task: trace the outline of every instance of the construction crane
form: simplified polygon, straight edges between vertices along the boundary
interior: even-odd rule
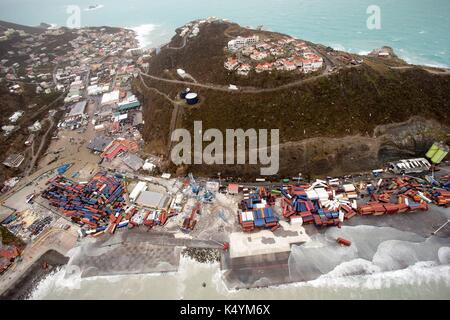
[[[193,230],[197,222],[196,217],[200,210],[200,204],[199,202],[193,207],[190,215],[184,219],[182,227],[183,231],[189,232],[187,231]]]
[[[188,176],[190,181],[190,185],[193,193],[197,195],[199,193],[200,189],[200,187],[194,178],[191,172],[190,174],[189,172]]]
[[[212,240],[210,241],[217,243],[217,244],[222,246],[222,250],[224,251],[228,251],[230,247],[230,246],[229,242],[224,242],[222,243],[218,241],[210,239]]]

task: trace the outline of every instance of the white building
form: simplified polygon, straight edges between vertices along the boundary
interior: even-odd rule
[[[251,66],[248,64],[243,64],[238,67],[237,72],[238,75],[247,76],[251,69]]]
[[[232,51],[235,51],[240,49],[241,48],[254,45],[259,41],[259,37],[258,36],[246,37],[242,37],[238,36],[237,38],[233,39],[228,42],[228,49]]]
[[[147,189],[147,186],[146,182],[140,180],[132,191],[129,196],[130,202],[135,202],[138,197],[141,193]]]
[[[36,121],[33,125],[28,127],[28,130],[31,132],[36,132],[41,130],[42,128],[42,126],[40,122],[38,121]]]
[[[184,78],[186,77],[186,73],[185,70],[181,69],[177,69],[177,72],[178,76],[182,77],[180,78]]]
[[[9,117],[10,122],[13,123],[17,122],[18,119],[23,116],[24,111],[16,111],[18,112],[14,112],[12,116]]]
[[[227,70],[232,71],[236,69],[238,67],[239,63],[237,59],[235,58],[231,58],[231,57],[227,59],[227,60],[224,64],[224,66]]]
[[[250,56],[251,59],[254,60],[259,61],[267,58],[268,57],[267,53],[263,52],[261,52],[255,51],[257,52],[253,52]]]
[[[101,105],[105,105],[112,104],[119,102],[120,91],[118,90],[114,90],[116,91],[113,91],[103,94],[101,102]]]

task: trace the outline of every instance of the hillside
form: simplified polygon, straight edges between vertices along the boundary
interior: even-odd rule
[[[217,128],[223,131],[228,128],[276,128],[280,129],[280,142],[284,143],[280,156],[283,166],[281,174],[295,174],[300,170],[305,170],[312,174],[342,173],[370,168],[390,159],[416,154],[421,155],[434,139],[448,139],[448,128],[450,124],[450,77],[447,72],[426,69],[419,66],[411,66],[396,58],[388,59],[350,55],[356,59],[364,59],[363,63],[355,66],[345,62],[350,54],[339,52],[325,53],[325,47],[311,44],[319,52],[335,62],[339,71],[326,74],[300,74],[281,72],[254,74],[244,77],[229,74],[223,66],[226,44],[229,40],[230,29],[233,36],[237,34],[246,35],[253,33],[234,24],[216,22],[202,26],[198,37],[188,40],[183,48],[180,36],[175,36],[169,46],[177,49],[167,48],[151,59],[148,74],[168,79],[181,79],[176,76],[176,68],[183,68],[200,84],[213,84],[217,88],[208,88],[191,83],[172,83],[144,76],[145,87],[139,77],[134,86],[145,99],[146,129],[144,135],[150,152],[165,154],[172,125],[192,130],[194,120],[203,120],[203,129]],[[199,94],[201,102],[196,107],[189,107],[181,103],[178,112],[173,112],[175,105],[160,93],[165,93],[175,102],[178,93],[188,85]],[[400,128],[396,132],[375,135],[376,127],[398,123]],[[226,166],[220,170],[232,174],[247,171],[249,175],[254,175],[252,168],[233,168]],[[213,174],[219,170],[208,165],[190,169],[203,174]],[[219,90],[220,85],[237,84],[243,90],[236,92]],[[326,147],[331,138],[345,138],[345,144],[336,149],[335,145]],[[400,125],[413,118],[416,125]],[[308,144],[306,151],[299,147],[298,143]],[[351,158],[363,160],[353,162]]]
[[[4,21],[0,20],[0,31],[4,31],[10,28],[17,30],[22,30],[28,33],[37,34],[44,32],[46,28],[45,28],[41,26],[31,27],[33,26],[27,26],[9,22]]]

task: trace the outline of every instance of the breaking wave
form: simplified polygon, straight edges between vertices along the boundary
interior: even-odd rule
[[[188,299],[340,299],[344,298],[359,299],[432,299],[447,298],[450,294],[450,265],[432,261],[420,261],[402,270],[384,271],[368,260],[358,258],[341,263],[328,273],[321,276],[314,280],[269,287],[246,290],[231,290],[227,288],[223,280],[225,271],[221,270],[218,263],[203,264],[186,257],[180,259],[180,267],[178,272],[129,275],[105,276],[82,278],[76,274],[67,274],[65,267],[53,272],[40,282],[29,299]],[[449,246],[439,250],[439,255],[448,262]]]
[[[127,28],[132,30],[136,33],[136,37],[138,41],[141,48],[146,48],[152,45],[154,41],[153,39],[154,37],[154,31],[157,29],[158,25],[152,24],[144,24],[134,27]]]
[[[446,238],[431,237],[425,238],[414,233],[402,231],[388,227],[377,227],[360,225],[329,229],[325,233],[311,236],[311,241],[299,246],[294,246],[289,260],[290,277],[294,283],[264,287],[270,284],[270,279],[262,278],[254,284],[262,287],[248,290],[228,289],[224,281],[227,271],[221,270],[219,263],[200,263],[186,256],[181,256],[178,272],[101,276],[82,278],[80,269],[71,266],[80,255],[88,254],[89,249],[75,248],[69,252],[70,260],[68,264],[51,273],[38,284],[29,299],[233,299],[447,299],[450,295],[450,241]],[[349,248],[340,246],[334,240],[339,235],[353,242]],[[95,255],[100,252],[90,252]]]
[[[222,279],[224,272],[220,270],[218,264],[201,264],[189,258],[184,258],[181,262],[179,271],[172,273],[160,273],[140,275],[124,275],[95,277],[82,279],[78,277],[66,277],[64,267],[50,274],[45,279],[41,281],[31,295],[30,299],[185,299],[328,299],[348,298],[355,299],[408,299],[412,298],[423,299],[432,299],[447,298],[450,293],[450,266],[440,264],[434,261],[423,261],[400,270],[381,272],[367,261],[359,259],[343,263],[337,267],[331,272],[311,281],[287,284],[276,286],[246,290],[228,290]],[[371,274],[354,275],[361,271]],[[206,287],[201,286],[205,283]]]

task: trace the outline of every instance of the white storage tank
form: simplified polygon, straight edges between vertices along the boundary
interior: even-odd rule
[[[187,104],[192,105],[196,104],[198,101],[198,95],[196,93],[190,92],[191,93],[187,93],[185,97]]]

